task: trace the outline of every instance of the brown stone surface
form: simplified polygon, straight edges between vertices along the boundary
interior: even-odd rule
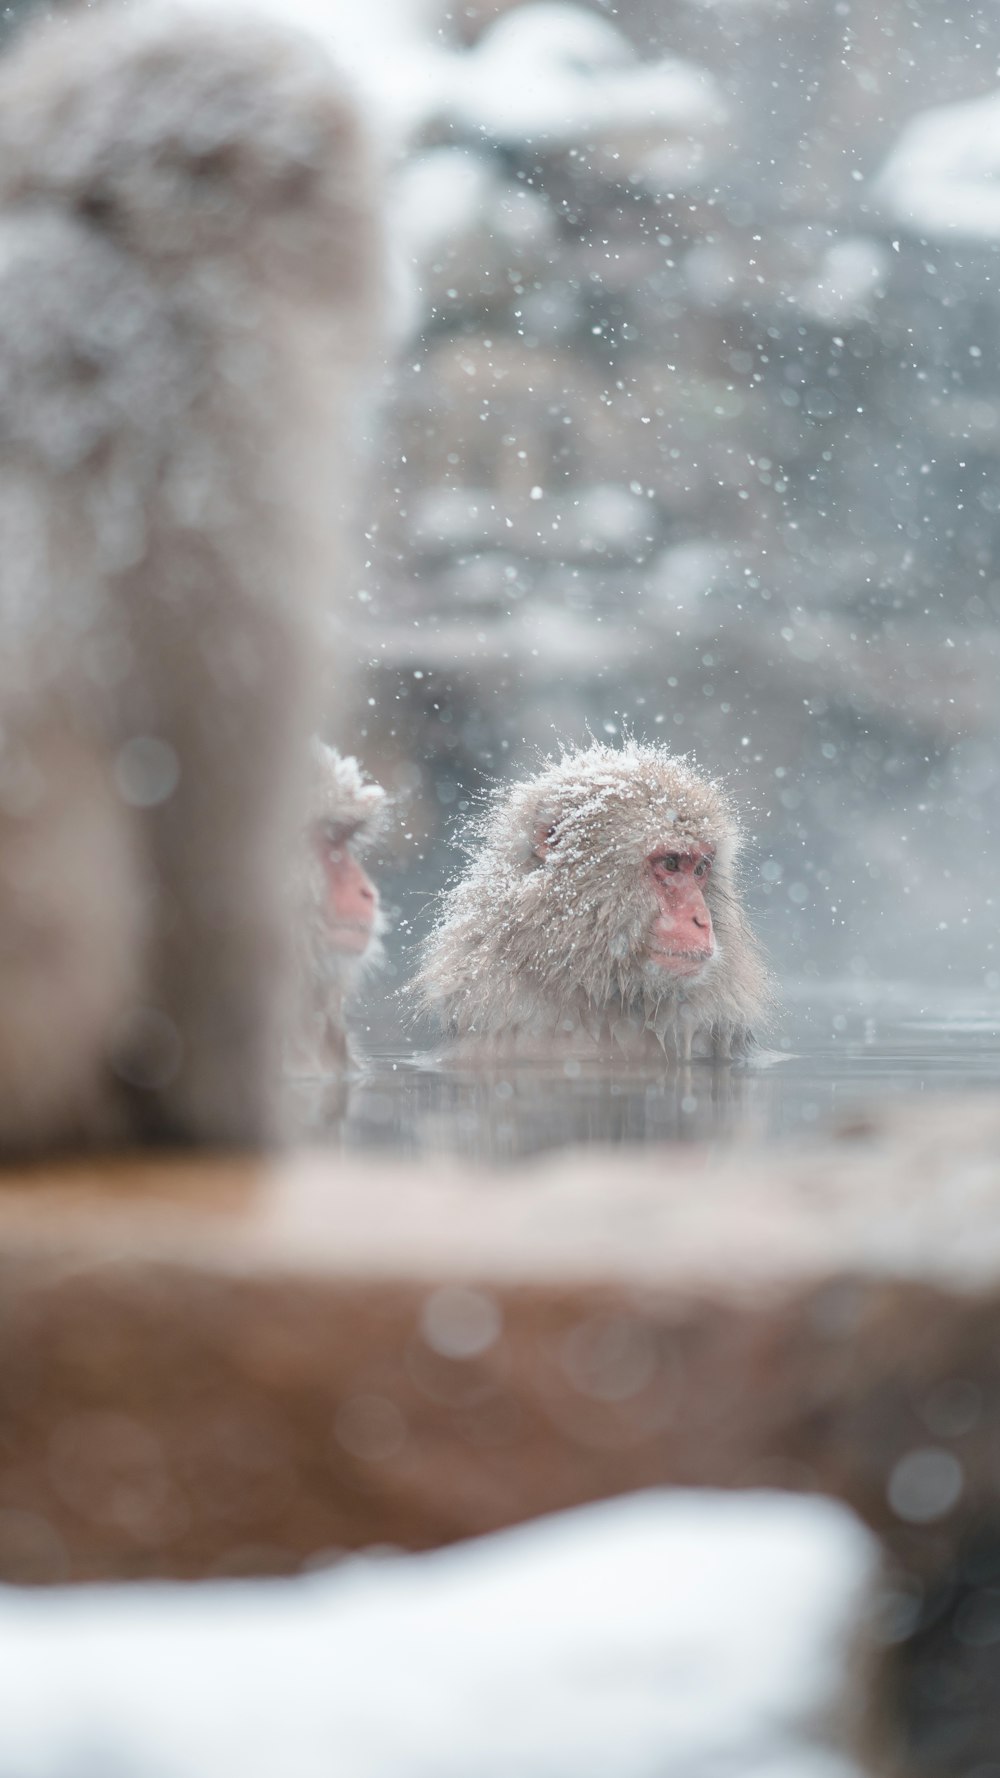
[[[106,1161],[7,1173],[0,1188],[0,1577],[44,1580],[101,1575],[200,1574],[292,1569],[322,1552],[376,1542],[422,1548],[588,1499],[657,1482],[820,1489],[845,1497],[915,1567],[935,1569],[997,1513],[1000,1457],[1000,1110],[989,1102],[940,1100],[814,1149],[709,1153],[689,1148],[570,1152],[515,1172],[469,1173],[450,1160],[424,1165],[305,1152],[279,1162]]]

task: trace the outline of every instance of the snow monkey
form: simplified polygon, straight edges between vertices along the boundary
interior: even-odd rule
[[[499,794],[481,824],[478,848],[465,875],[447,895],[442,918],[427,947],[415,988],[424,1008],[435,1013],[460,1053],[604,1056],[686,1061],[694,1055],[724,1059],[746,1055],[769,998],[766,975],[739,899],[734,870],[740,835],[735,812],[723,788],[659,746],[629,740],[619,748],[598,744],[565,753],[534,777]]]
[[[340,490],[353,453],[349,438],[355,369],[373,352],[380,244],[365,141],[354,104],[318,45],[272,21],[155,6],[83,12],[28,32],[0,66],[0,954],[0,1149],[135,1139],[259,1145],[279,1133],[281,1043],[294,990],[290,865],[306,808],[308,746],[318,712],[322,605],[340,570]]]
[[[380,936],[385,927],[378,894],[359,858],[381,833],[387,800],[382,786],[365,781],[357,761],[315,740],[312,749],[312,791],[300,883],[297,940],[302,1004],[300,1033],[288,1047],[288,1071],[295,1074],[326,1074],[340,1071],[354,1060],[345,1027],[345,1006],[364,972],[381,958]]]

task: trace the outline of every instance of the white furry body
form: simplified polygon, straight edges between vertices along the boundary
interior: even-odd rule
[[[568,752],[533,779],[499,794],[480,826],[476,850],[465,874],[446,896],[441,920],[429,941],[415,987],[421,1005],[438,1019],[455,1055],[486,1058],[559,1056],[645,1062],[708,1056],[725,1059],[748,1054],[769,1001],[768,979],[739,900],[735,873],[739,834],[735,813],[722,788],[659,747],[629,741],[619,749],[598,745]],[[715,861],[706,894],[716,936],[716,954],[694,974],[679,979],[649,961],[647,940],[656,909],[644,863],[657,848],[681,851],[689,845],[714,847]],[[541,833],[549,840],[542,858],[536,842]]]
[[[314,48],[275,27],[153,9],[78,16],[29,34],[0,70],[0,786],[0,1147],[151,1137],[210,1143],[270,1141],[279,1129],[278,1056],[293,980],[287,860],[297,840],[308,787],[304,762],[318,702],[319,617],[340,550],[335,492],[348,458],[347,368],[367,354],[377,242],[355,110]]]

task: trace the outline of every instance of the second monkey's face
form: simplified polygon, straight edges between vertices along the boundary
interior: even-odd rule
[[[379,907],[378,893],[350,845],[350,834],[341,829],[325,827],[318,834],[316,842],[323,873],[324,893],[324,913],[327,936],[334,950],[342,956],[360,958],[366,953],[376,932]]]

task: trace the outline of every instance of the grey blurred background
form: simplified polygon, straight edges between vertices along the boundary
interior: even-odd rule
[[[995,889],[1000,801],[998,244],[1000,236],[1000,4],[987,0],[624,0],[616,6],[372,0],[360,58],[393,142],[393,240],[401,268],[396,360],[385,390],[348,620],[365,665],[353,731],[358,753],[402,800],[382,879],[397,915],[382,1027],[395,1021],[390,998],[454,862],[454,830],[488,784],[525,770],[560,741],[633,731],[662,739],[734,780],[751,828],[749,896],[779,975],[801,982],[909,980],[942,997],[1000,995]],[[336,31],[357,16],[329,0],[291,0],[281,9]]]
[[[953,7],[944,0],[626,0],[616,7],[466,5],[440,22],[444,41],[465,56],[463,78],[428,104],[396,182],[398,225],[419,295],[388,406],[388,440],[377,472],[369,566],[358,593],[368,670],[361,750],[374,771],[408,792],[413,852],[393,882],[405,944],[428,920],[426,894],[449,868],[447,836],[484,783],[522,770],[559,739],[633,730],[660,737],[734,779],[751,821],[749,892],[779,974],[792,978],[900,978],[991,998],[1000,986],[994,930],[1000,771],[997,633],[1000,622],[1000,379],[998,358],[999,112],[1000,6]]]

